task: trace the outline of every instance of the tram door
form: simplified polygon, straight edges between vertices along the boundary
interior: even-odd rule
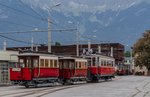
[[[60,78],[69,78],[74,75],[75,69],[75,62],[72,60],[67,59],[63,59],[59,61],[60,71],[59,76],[60,74]]]
[[[75,61],[74,60],[70,60],[69,63],[70,75],[72,78],[75,74],[75,70],[76,72],[75,67]]]

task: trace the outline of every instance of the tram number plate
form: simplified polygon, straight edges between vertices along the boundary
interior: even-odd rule
[[[21,71],[21,68],[12,68],[12,71]]]

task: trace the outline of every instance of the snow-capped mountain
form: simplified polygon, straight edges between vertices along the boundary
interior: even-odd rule
[[[52,29],[60,29],[77,28],[80,33],[80,40],[87,40],[91,39],[97,42],[119,42],[131,46],[142,34],[146,30],[150,28],[150,12],[149,14],[150,6],[150,0],[75,0],[19,0],[0,0],[0,32],[17,31],[25,31],[37,29],[47,29],[47,20],[46,22],[47,17],[50,17],[52,22]],[[30,41],[32,36],[34,37],[34,41],[40,43],[47,43],[47,33],[43,32],[35,33],[21,34],[10,34],[5,36],[25,41]],[[64,43],[70,43],[75,42],[76,36],[76,31],[71,31],[67,32],[52,32],[52,38],[53,42],[58,41]],[[23,44],[21,43],[13,42],[7,39],[9,42],[9,46],[17,46]],[[4,39],[5,38],[0,38],[1,45]],[[59,6],[54,6],[58,4],[62,4]],[[97,37],[91,37],[95,35]],[[84,38],[89,37],[91,38]]]

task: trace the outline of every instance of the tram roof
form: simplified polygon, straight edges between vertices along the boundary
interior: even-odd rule
[[[16,56],[52,56],[55,57],[53,56],[58,57],[58,55],[55,55],[51,53],[41,52],[22,52],[24,53],[20,53]]]
[[[69,60],[82,61],[86,61],[88,60],[80,57],[76,57],[66,56],[62,56],[64,57],[60,57],[59,59],[64,60]]]
[[[83,55],[82,57],[96,57],[109,58],[114,59],[114,57],[110,56],[108,56],[100,54],[91,54],[87,55]]]

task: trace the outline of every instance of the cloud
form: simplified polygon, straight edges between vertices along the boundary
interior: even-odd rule
[[[47,10],[48,6],[50,8],[56,4],[58,3],[62,3],[61,4],[60,8],[53,8],[53,10],[61,11],[60,10],[62,11],[60,12],[72,12],[75,16],[79,16],[80,14],[80,13],[84,12],[88,12],[93,13],[97,12],[101,13],[106,11],[109,10],[116,11],[120,10],[118,11],[124,10],[132,6],[137,5],[143,2],[144,1],[148,2],[149,1],[150,1],[150,0],[23,0],[25,2],[32,5],[32,6],[39,7],[45,10]]]
[[[8,18],[8,16],[4,14],[4,11],[0,9],[0,19],[4,19]]]

